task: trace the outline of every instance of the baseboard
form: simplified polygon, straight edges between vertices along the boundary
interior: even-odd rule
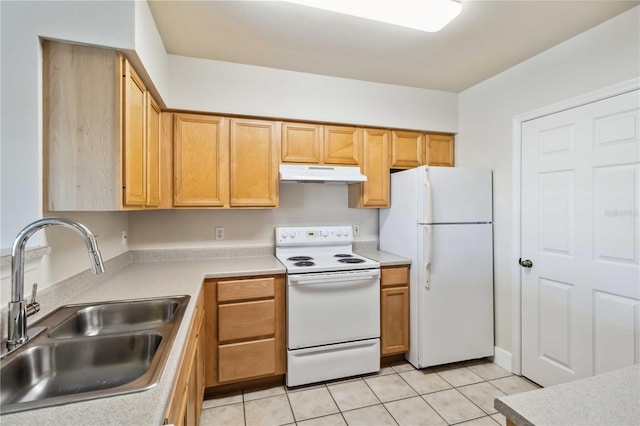
[[[499,366],[511,372],[512,370],[512,354],[505,350],[498,347],[494,347],[494,353],[493,362]]]

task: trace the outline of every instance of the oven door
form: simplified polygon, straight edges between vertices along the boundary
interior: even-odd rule
[[[287,336],[288,350],[380,337],[380,269],[375,269],[363,270],[287,275]]]

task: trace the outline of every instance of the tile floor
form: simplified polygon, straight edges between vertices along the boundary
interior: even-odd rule
[[[485,359],[417,370],[406,361],[384,366],[379,373],[319,384],[294,388],[279,386],[261,390],[240,392],[225,395],[204,401],[200,425],[263,426],[292,425],[451,425],[505,425],[505,418],[492,407],[494,398],[508,394],[513,394],[539,388],[536,384],[511,373]]]

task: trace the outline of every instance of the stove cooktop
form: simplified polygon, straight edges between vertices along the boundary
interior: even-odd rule
[[[352,248],[353,237],[350,226],[313,226],[311,227],[277,227],[275,231],[276,243],[276,257],[287,269],[287,273],[310,273],[379,268],[379,263],[370,259],[353,253]]]

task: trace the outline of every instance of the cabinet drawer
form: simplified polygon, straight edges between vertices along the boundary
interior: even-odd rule
[[[276,374],[276,346],[274,338],[219,346],[218,380],[222,383],[244,379]]]
[[[408,275],[408,267],[393,267],[389,268],[381,268],[381,287],[389,286],[402,285],[407,285],[409,280]]]
[[[270,277],[268,278],[246,279],[242,280],[226,281],[219,282],[217,292],[218,302],[239,301],[260,298],[274,297],[274,278]]]
[[[218,309],[219,315],[219,340],[222,342],[233,340],[271,336],[275,334],[275,300],[261,300],[249,302],[220,305]]]

